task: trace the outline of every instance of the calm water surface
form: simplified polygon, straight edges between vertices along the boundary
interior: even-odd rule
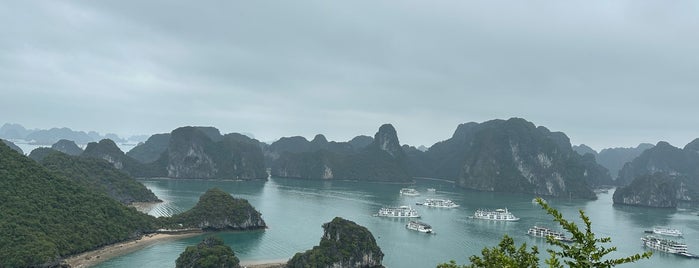
[[[496,246],[504,234],[512,236],[517,244],[537,245],[542,253],[548,246],[544,240],[527,236],[526,230],[536,224],[557,227],[540,207],[531,203],[532,195],[465,191],[445,182],[419,179],[413,187],[422,193],[419,197],[404,197],[397,194],[404,185],[359,182],[315,181],[272,178],[265,182],[202,181],[159,179],[150,179],[141,181],[165,202],[154,207],[149,214],[156,216],[165,216],[186,211],[195,205],[200,195],[210,188],[217,187],[239,198],[245,198],[260,211],[269,228],[263,231],[218,233],[242,261],[254,261],[288,259],[296,253],[307,250],[318,244],[322,233],[321,225],[337,216],[354,221],[370,230],[384,253],[384,265],[388,267],[434,267],[439,263],[453,259],[460,263],[467,263],[469,255],[480,254],[481,248]],[[549,204],[561,211],[568,220],[573,219],[581,225],[577,211],[582,208],[593,222],[592,228],[598,236],[609,236],[618,250],[613,256],[619,257],[639,253],[644,250],[640,242],[644,230],[657,226],[668,226],[681,229],[684,233],[683,242],[687,243],[691,252],[699,253],[699,219],[697,206],[687,206],[672,210],[612,206],[612,192],[600,195],[597,201],[549,199]],[[197,244],[204,236],[156,243],[141,250],[102,263],[97,267],[173,267],[176,259],[186,246]],[[423,234],[405,229],[406,220],[372,217],[383,206],[393,206],[412,205],[418,209],[423,221],[432,225],[436,235]],[[699,261],[656,252],[651,259],[620,267],[699,267]],[[522,220],[515,222],[493,222],[467,218],[478,208],[503,208],[507,208]],[[426,198],[450,199],[462,206],[455,209],[437,209],[413,205]],[[438,192],[428,193],[426,188],[436,188]]]

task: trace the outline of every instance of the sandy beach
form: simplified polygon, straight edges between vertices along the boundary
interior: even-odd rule
[[[123,242],[107,246],[95,250],[82,253],[65,259],[65,262],[74,268],[79,268],[90,267],[106,260],[138,250],[144,247],[155,243],[161,241],[176,239],[180,239],[200,235],[202,234],[198,232],[189,232],[191,233],[175,234],[153,234],[145,235],[140,239]],[[269,266],[270,268],[276,266]],[[257,267],[262,268],[263,266]]]
[[[240,266],[246,268],[281,268],[285,267],[286,263],[289,260],[283,259],[278,259],[280,260],[276,260],[254,261],[241,261]]]

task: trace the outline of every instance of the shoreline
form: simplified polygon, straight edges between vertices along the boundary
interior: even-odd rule
[[[157,233],[144,235],[139,239],[126,241],[117,243],[71,256],[65,258],[63,262],[74,268],[78,268],[91,267],[113,258],[133,252],[160,241],[175,240],[201,235],[204,232],[187,232],[189,233],[171,234]]]
[[[244,268],[284,268],[289,260],[287,259],[278,259],[276,260],[271,260],[249,261],[240,261],[240,266]]]

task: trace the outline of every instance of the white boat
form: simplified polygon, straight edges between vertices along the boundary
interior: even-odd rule
[[[419,205],[423,205],[428,207],[445,208],[455,208],[460,206],[456,204],[452,201],[447,199],[448,200],[442,199],[426,199],[425,202],[421,203],[419,202],[415,204]]]
[[[486,210],[488,209],[478,209],[474,214],[473,218],[478,219],[490,220],[497,221],[517,221],[521,218],[516,217],[506,209]]]
[[[545,227],[535,225],[527,231],[528,235],[536,237],[545,238],[551,235],[554,239],[559,240],[565,242],[572,242],[572,240],[566,237],[562,232],[558,232]]]
[[[422,222],[416,221],[410,221],[406,224],[406,228],[412,230],[425,233],[432,233],[432,227],[428,224]]]
[[[418,218],[420,217],[416,210],[408,206],[402,206],[398,207],[385,207],[380,209],[377,214],[374,214],[374,216],[383,217],[406,218]]]
[[[667,228],[663,227],[654,227],[653,230],[649,231],[644,231],[647,233],[651,233],[655,234],[668,236],[679,237],[683,235],[683,234],[680,230],[676,229]]]
[[[646,236],[641,239],[644,245],[645,246],[655,250],[661,251],[669,253],[683,255],[683,256],[690,255],[687,250],[687,245],[679,242],[667,239],[660,238],[653,236]]]
[[[418,191],[412,188],[403,188],[400,190],[400,194],[402,195],[409,196],[418,196],[421,194]]]
[[[436,189],[434,188],[427,188],[427,191],[430,192],[436,192]]]

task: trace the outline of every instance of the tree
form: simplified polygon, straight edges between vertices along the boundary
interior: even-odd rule
[[[550,267],[563,267],[561,261],[570,267],[596,267],[601,268],[612,267],[621,264],[634,262],[645,258],[649,258],[653,254],[650,251],[622,258],[604,260],[603,257],[609,253],[616,251],[616,247],[606,248],[598,244],[612,242],[610,237],[595,238],[595,234],[591,231],[591,221],[585,214],[583,210],[579,210],[580,217],[583,221],[585,225],[585,230],[581,231],[575,223],[564,219],[561,213],[544,202],[538,197],[536,202],[550,215],[554,216],[554,221],[558,223],[566,230],[572,234],[573,244],[566,244],[551,237],[547,237],[547,243],[561,248],[561,252],[549,249],[546,251],[550,254],[550,258],[545,261]]]
[[[652,256],[652,251],[616,259],[603,259],[606,254],[616,251],[616,246],[607,248],[599,244],[612,242],[610,237],[596,238],[591,229],[591,222],[582,209],[578,212],[585,225],[585,230],[581,231],[575,223],[564,219],[561,213],[537,197],[537,203],[563,228],[572,234],[572,243],[568,244],[549,236],[546,242],[561,249],[559,250],[546,249],[550,256],[545,262],[549,267],[562,268],[564,264],[570,267],[581,268],[586,267],[607,268],[621,264],[634,262]],[[473,256],[469,258],[471,265],[457,265],[455,261],[439,264],[437,268],[496,267],[538,267],[538,249],[533,246],[531,252],[527,251],[525,243],[518,249],[516,249],[513,239],[505,235],[497,248],[483,248],[482,256]]]

